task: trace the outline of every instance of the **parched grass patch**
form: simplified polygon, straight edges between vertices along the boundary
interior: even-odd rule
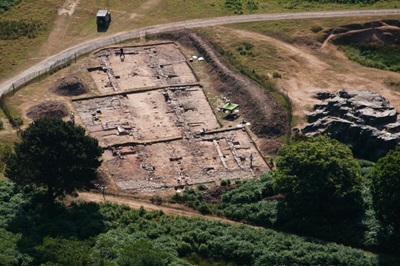
[[[397,91],[400,91],[400,79],[398,79],[391,77],[389,77],[385,79],[385,85],[386,85],[392,88]]]

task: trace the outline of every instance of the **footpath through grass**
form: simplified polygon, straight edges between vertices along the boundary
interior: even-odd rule
[[[52,29],[53,22],[57,15],[57,9],[63,1],[61,0],[39,0],[37,1],[22,1],[18,4],[11,7],[8,11],[1,14],[0,19],[0,81],[16,75],[20,71],[33,64],[41,60],[35,57],[37,52],[46,39],[46,37]]]
[[[191,0],[181,1],[177,0],[163,1],[152,0],[124,1],[93,0],[89,1],[80,1],[71,17],[67,17],[62,24],[63,29],[57,30],[65,30],[65,34],[54,52],[60,51],[66,48],[88,40],[123,31],[136,29],[147,26],[185,20],[240,14],[311,11],[322,10],[364,9],[395,8],[398,4],[396,0],[378,1],[372,4],[365,4],[361,3],[353,4],[319,3],[322,1],[276,0],[249,1],[235,0],[209,0],[199,1]],[[37,53],[53,28],[58,8],[62,7],[64,0],[40,0],[34,1],[22,0],[14,6],[10,5],[0,18],[0,23],[9,21],[33,25],[35,32],[39,26],[40,30],[34,34],[28,32],[14,40],[0,40],[0,52],[2,56],[0,60],[0,82],[44,58],[36,58]],[[97,32],[96,28],[95,17],[97,10],[106,8],[111,9],[113,16],[113,20],[108,32]]]

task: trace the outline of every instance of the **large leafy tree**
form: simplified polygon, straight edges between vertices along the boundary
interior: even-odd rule
[[[371,191],[373,200],[373,204],[378,218],[385,226],[389,226],[398,233],[400,233],[400,192],[399,194],[400,186],[400,148],[397,147],[396,149],[391,151],[384,157],[378,160],[372,174],[372,184]]]
[[[361,188],[361,178],[359,172],[359,168],[354,158],[350,149],[337,141],[324,136],[320,136],[311,138],[288,145],[284,145],[279,151],[278,170],[276,174],[275,187],[277,191],[285,194],[285,201],[290,208],[298,215],[302,217],[324,217],[330,219],[340,219],[361,209],[362,205]]]
[[[43,118],[32,123],[21,135],[21,142],[15,144],[15,153],[9,157],[7,163],[6,176],[13,181],[21,185],[35,185],[47,189],[47,194],[52,202],[57,198],[61,198],[68,194],[75,194],[76,189],[86,186],[93,180],[97,178],[97,169],[101,164],[99,158],[103,152],[96,139],[86,135],[83,127],[77,126],[70,122],[65,122],[60,119],[47,118]]]

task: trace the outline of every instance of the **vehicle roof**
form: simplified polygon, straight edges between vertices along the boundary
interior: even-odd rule
[[[97,16],[103,17],[101,16],[106,16],[109,11],[107,10],[100,10],[97,12]]]

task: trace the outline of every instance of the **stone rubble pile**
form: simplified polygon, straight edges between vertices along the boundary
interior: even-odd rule
[[[399,143],[400,139],[400,118],[395,108],[384,98],[378,94],[370,91],[343,90],[335,94],[331,94],[326,92],[321,92],[316,95],[317,99],[325,100],[320,104],[314,105],[314,111],[308,114],[308,123],[301,131],[307,136],[311,136],[319,134],[326,134],[340,141],[345,144],[350,145],[355,155],[367,159],[375,160],[385,155],[390,149],[394,149]]]

